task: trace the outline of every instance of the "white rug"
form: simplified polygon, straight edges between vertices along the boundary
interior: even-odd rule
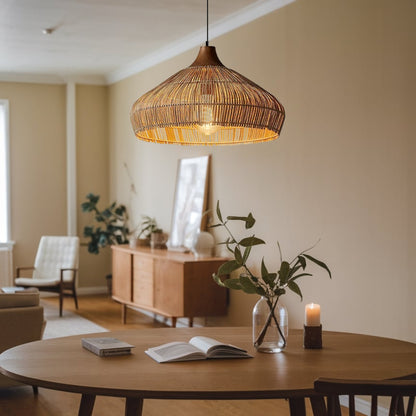
[[[58,308],[48,305],[41,301],[41,303],[44,308],[44,316],[47,323],[44,332],[43,339],[47,339],[75,335],[103,332],[108,332],[108,330],[80,316],[68,311],[63,310],[63,316],[59,318],[59,312]]]

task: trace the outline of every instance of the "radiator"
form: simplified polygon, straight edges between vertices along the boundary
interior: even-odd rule
[[[13,255],[12,248],[5,247],[1,247],[0,250],[0,287],[5,287],[13,285]]]

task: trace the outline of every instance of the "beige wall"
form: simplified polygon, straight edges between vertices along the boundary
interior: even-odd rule
[[[76,85],[76,112],[77,180],[78,234],[81,238],[80,261],[80,287],[94,287],[105,286],[105,275],[111,272],[111,266],[110,249],[105,248],[97,255],[89,253],[86,246],[87,241],[83,236],[84,226],[92,224],[92,214],[82,213],[80,206],[85,200],[86,195],[91,192],[100,195],[99,208],[102,209],[109,204],[108,189],[109,177],[108,166],[109,162],[108,141],[108,129],[107,125],[108,115],[108,88],[103,86]]]
[[[142,143],[134,138],[128,116],[131,105],[137,97],[193,61],[198,50],[191,51],[111,86],[109,94],[110,152],[110,196],[126,204],[130,199],[128,181],[123,163],[130,166],[138,193],[135,213],[154,215],[165,229],[169,229],[175,182],[176,165],[178,158],[212,153],[211,207],[219,198],[225,214],[240,215],[251,211],[258,220],[255,232],[269,244],[254,251],[252,260],[258,265],[263,255],[270,268],[277,266],[278,258],[275,241],[280,240],[285,256],[289,258],[321,239],[313,253],[328,263],[333,272],[333,281],[316,268],[314,277],[303,281],[304,303],[291,293],[283,298],[289,310],[291,327],[300,327],[303,322],[304,305],[311,301],[321,304],[324,329],[377,334],[416,341],[414,257],[415,245],[415,155],[413,115],[415,94],[416,34],[413,22],[416,10],[415,3],[407,0],[393,2],[374,0],[361,1],[297,0],[295,3],[219,38],[212,42],[224,64],[240,72],[276,95],[286,107],[287,117],[280,140],[271,143],[234,147],[206,148],[165,146]],[[255,296],[232,292],[229,317],[208,322],[213,323],[249,324]]]
[[[66,158],[65,87],[61,85],[55,85],[20,83],[10,83],[0,82],[0,98],[9,100],[10,112],[10,168],[11,190],[11,232],[12,238],[16,243],[14,250],[14,264],[22,266],[32,266],[40,237],[44,235],[57,235],[66,233]]]
[[[14,250],[14,266],[29,266],[33,264],[39,240],[42,235],[63,235],[67,234],[66,153],[66,85],[56,85],[0,82],[0,98],[9,100],[10,108],[10,150],[11,190],[11,235],[16,244]],[[76,91],[77,182],[78,234],[82,238],[83,226],[90,222],[91,217],[81,212],[79,206],[89,191],[101,195],[103,205],[108,203],[108,131],[107,127],[108,111],[108,87],[77,85]],[[80,266],[79,287],[105,286],[105,275],[111,272],[110,250],[105,250],[97,256],[87,253],[86,247],[82,245],[80,255]]]

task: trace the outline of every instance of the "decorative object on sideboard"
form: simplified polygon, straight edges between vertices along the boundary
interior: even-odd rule
[[[281,296],[285,294],[287,289],[291,290],[303,299],[302,293],[297,283],[298,279],[305,276],[313,276],[309,273],[305,273],[305,270],[309,261],[324,269],[332,279],[331,272],[325,263],[307,254],[314,246],[301,252],[291,261],[284,261],[279,243],[277,242],[280,258],[280,266],[277,272],[269,272],[263,257],[260,268],[261,275],[257,276],[247,262],[253,247],[264,244],[264,241],[253,234],[238,241],[228,226],[228,221],[240,221],[244,223],[246,229],[251,229],[256,221],[251,212],[246,216],[223,216],[220,210],[219,202],[217,202],[216,213],[219,221],[211,227],[223,227],[227,232],[228,236],[226,240],[219,244],[224,244],[234,258],[223,264],[213,276],[217,284],[230,289],[241,290],[249,294],[256,294],[262,296],[268,307],[268,313],[264,324],[260,325],[254,321],[253,330],[253,340],[255,348],[260,352],[281,352],[286,346],[286,336],[281,326],[280,317],[276,317],[276,311],[279,311],[278,302]],[[243,269],[238,278],[221,279],[222,276],[228,276],[239,269]],[[253,321],[258,315],[255,306],[253,313]]]
[[[153,230],[150,235],[150,247],[153,249],[166,249],[166,243],[168,239],[168,234],[164,233],[162,229],[158,228],[154,230]]]
[[[273,140],[279,136],[285,117],[284,107],[273,95],[235,71],[224,66],[220,61],[213,46],[209,46],[208,27],[208,0],[207,1],[207,33],[205,45],[201,47],[196,60],[188,67],[171,76],[165,81],[142,96],[134,104],[130,112],[131,123],[136,137],[145,141],[157,143],[189,145],[213,145],[255,143]]]
[[[124,244],[128,243],[129,230],[127,226],[128,216],[126,208],[124,205],[114,202],[103,210],[100,210],[97,205],[101,196],[90,193],[86,197],[87,201],[81,204],[81,208],[83,212],[88,212],[94,214],[93,221],[93,225],[84,227],[83,236],[89,239],[88,246],[88,252],[95,254],[99,254],[99,250],[107,245],[118,244]]]
[[[142,220],[132,232],[131,232],[129,240],[131,249],[139,246],[150,246],[150,237],[153,231],[158,230],[158,225],[156,219],[151,217],[147,215],[143,215]]]
[[[215,241],[213,235],[206,231],[199,231],[195,236],[192,248],[192,251],[197,258],[204,258],[213,256],[213,252],[215,245]]]
[[[175,194],[171,225],[170,236],[167,245],[169,249],[177,251],[189,251],[192,247],[195,236],[199,230],[205,230],[207,218],[203,213],[206,211],[207,205],[208,182],[210,162],[210,156],[195,157],[179,159],[178,164]]]

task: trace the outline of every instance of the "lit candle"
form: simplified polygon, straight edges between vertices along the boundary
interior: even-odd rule
[[[307,304],[305,308],[305,325],[308,326],[320,326],[321,322],[320,321],[320,305],[312,303],[311,304]]]

